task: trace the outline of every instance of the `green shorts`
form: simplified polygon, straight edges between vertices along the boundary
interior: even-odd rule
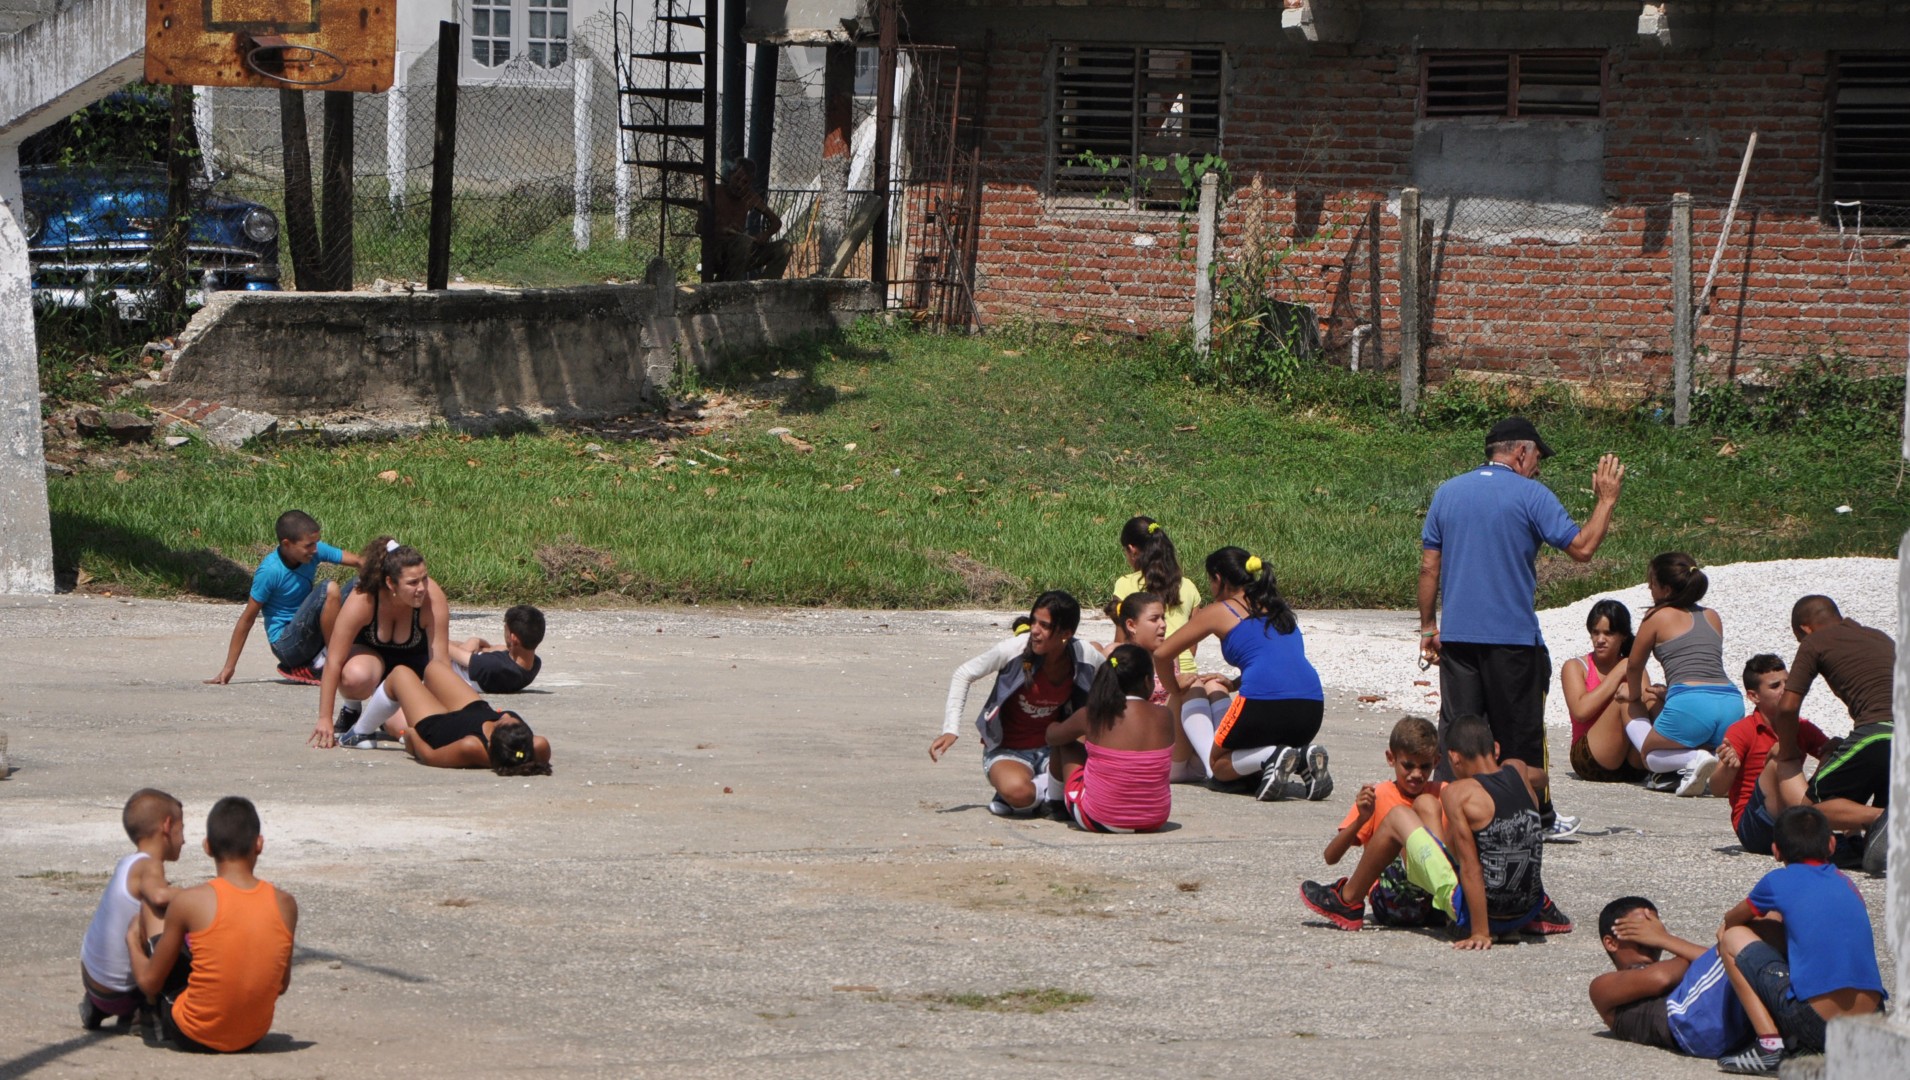
[[[1409,882],[1432,895],[1434,907],[1456,921],[1457,917],[1453,898],[1459,887],[1459,880],[1451,860],[1442,844],[1426,829],[1422,827],[1409,834],[1403,853],[1403,857]]]

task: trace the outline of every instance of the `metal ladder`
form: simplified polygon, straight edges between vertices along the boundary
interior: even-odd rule
[[[671,237],[698,237],[702,242],[703,279],[708,281],[714,257],[709,199],[716,182],[717,70],[713,34],[718,0],[652,0],[651,23],[647,35],[636,26],[635,0],[616,0],[613,17],[624,30],[617,57],[625,163],[656,172],[656,181],[643,200],[657,204],[658,252],[663,254]],[[696,216],[695,232],[671,232],[672,208],[692,211]]]

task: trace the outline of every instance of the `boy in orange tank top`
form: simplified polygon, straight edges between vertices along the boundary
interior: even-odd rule
[[[135,963],[138,986],[156,1002],[159,1037],[179,1049],[231,1053],[250,1048],[270,1030],[277,998],[288,986],[298,910],[294,899],[253,874],[263,845],[258,814],[250,800],[230,795],[218,801],[209,813],[204,848],[216,863],[217,875],[207,883],[178,892],[171,901],[163,933],[154,941],[148,963]]]

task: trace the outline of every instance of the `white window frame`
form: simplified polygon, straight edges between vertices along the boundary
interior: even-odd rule
[[[575,57],[576,0],[484,0],[483,8],[508,10],[509,25],[508,40],[509,57],[505,64],[483,64],[472,56],[479,14],[472,0],[460,0],[458,16],[464,32],[460,47],[459,80],[465,85],[530,84],[570,81]],[[533,15],[554,13],[563,18],[565,29],[561,37],[547,36],[533,39],[530,34]],[[564,60],[554,64],[539,63],[531,58],[533,45],[562,45]],[[490,34],[487,38],[495,41],[500,35]]]

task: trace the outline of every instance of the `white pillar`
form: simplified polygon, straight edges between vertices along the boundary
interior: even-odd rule
[[[1213,296],[1212,266],[1216,251],[1218,173],[1210,170],[1201,176],[1198,207],[1195,300],[1192,331],[1195,351],[1204,356],[1210,351]]]
[[[192,118],[201,155],[203,172],[209,181],[217,177],[217,170],[213,107],[209,87],[194,87]]]
[[[385,150],[387,189],[387,198],[394,212],[403,210],[406,196],[408,116],[408,95],[405,85],[408,71],[405,54],[401,51],[395,53],[393,67],[393,84],[386,94],[386,117]]]
[[[628,161],[631,147],[630,134],[623,126],[628,122],[627,99],[612,68],[612,83],[616,91],[616,160],[614,172],[614,210],[616,239],[621,242],[628,240],[631,208],[631,167]]]
[[[0,586],[0,594],[51,594],[54,584],[37,366],[37,345],[30,292],[30,273],[18,174],[17,142],[0,143],[0,437]]]
[[[590,192],[593,157],[593,136],[591,104],[594,64],[579,62],[572,64],[574,74],[573,109],[574,179],[573,246],[578,251],[588,250],[591,244]]]

